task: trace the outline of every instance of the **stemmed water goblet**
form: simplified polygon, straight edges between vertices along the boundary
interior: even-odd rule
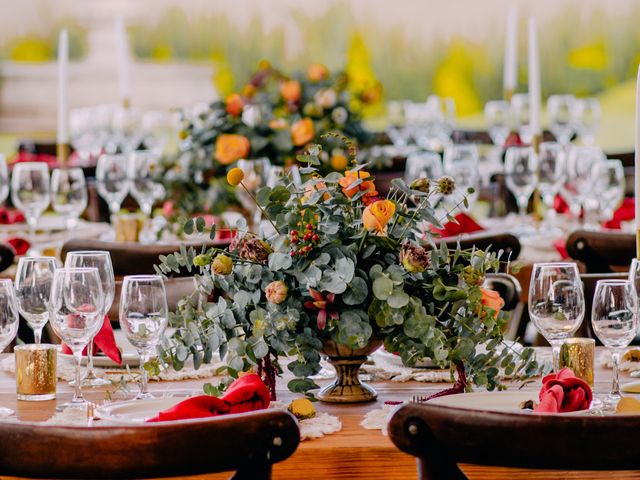
[[[140,391],[136,399],[154,398],[147,388],[147,374],[145,365],[160,342],[168,323],[168,309],[165,289],[162,277],[155,275],[135,275],[133,276],[125,276],[122,285],[119,310],[120,325],[130,343],[135,347],[140,356]]]
[[[618,379],[620,357],[623,349],[627,347],[636,336],[638,328],[638,313],[637,296],[634,285],[628,280],[619,279],[617,280],[601,280],[597,282],[593,300],[591,322],[595,335],[611,353],[613,364],[613,376],[611,392],[605,397],[604,402],[609,405],[615,405],[621,398]]]
[[[578,99],[573,103],[572,110],[572,117],[575,128],[583,144],[589,146],[594,145],[597,132],[599,127],[601,115],[601,107],[599,101],[595,98],[586,98],[584,99]]]
[[[151,217],[153,204],[159,199],[162,186],[156,182],[154,176],[158,160],[156,155],[148,151],[137,151],[130,154],[129,172],[130,191],[135,200],[137,201],[143,213],[147,218]]]
[[[530,108],[530,101],[528,93],[520,93],[512,96],[511,101],[511,114],[520,137],[522,141],[527,144],[530,144],[533,139],[533,134],[531,129],[529,112]]]
[[[574,133],[574,124],[572,118],[572,112],[574,108],[575,98],[573,95],[551,95],[547,101],[547,110],[550,122],[550,130],[556,139],[561,145],[565,146],[569,144]]]
[[[484,114],[487,125],[487,129],[490,137],[494,145],[499,148],[502,148],[509,135],[511,127],[511,117],[510,106],[508,102],[501,100],[497,101],[490,101],[485,104],[484,110]]]
[[[108,204],[110,212],[113,216],[118,213],[122,203],[129,191],[129,182],[127,168],[127,157],[123,155],[104,154],[98,158],[96,169],[96,174],[97,188],[98,192]]]
[[[24,213],[28,224],[32,238],[35,237],[38,220],[49,204],[50,200],[50,189],[49,170],[47,164],[43,162],[24,162],[16,165],[13,170],[11,180],[11,185],[12,201],[15,206]]]
[[[49,319],[49,303],[53,279],[56,268],[56,259],[52,257],[22,257],[19,261],[15,278],[15,287],[19,311],[33,331],[36,345],[40,343],[43,329]]]
[[[81,168],[71,168],[69,169],[54,169],[51,176],[51,202],[54,210],[65,218],[67,228],[72,229],[77,226],[79,217],[86,208],[88,203],[88,196],[84,173]]]
[[[14,287],[12,281],[8,279],[0,279],[0,352],[4,351],[7,346],[13,341],[17,333],[19,325],[19,315],[16,297]],[[14,411],[8,408],[0,408],[0,416],[8,416],[14,414]]]
[[[55,271],[51,289],[50,308],[50,323],[54,331],[71,349],[75,362],[75,392],[72,400],[62,407],[86,407],[87,403],[82,394],[81,370],[82,352],[101,327],[104,314],[104,293],[97,268],[62,268]]]
[[[553,142],[544,142],[539,145],[538,164],[538,180],[537,187],[541,195],[544,204],[546,208],[545,217],[545,223],[547,223],[547,227],[552,228],[552,222],[555,217],[555,197],[559,192],[564,180],[566,172],[566,157],[564,149],[559,143]]]
[[[578,269],[576,263],[536,263],[533,267],[529,290],[528,303],[529,314],[536,329],[548,341],[552,348],[554,373],[559,371],[559,358],[561,343],[575,333],[582,323],[585,313],[585,304],[583,288]]]
[[[523,233],[530,231],[530,226],[526,224],[526,219],[528,203],[529,199],[536,187],[538,175],[537,157],[532,147],[511,147],[506,151],[505,158],[505,172],[506,186],[515,196],[518,207],[520,219],[522,223],[518,229]]]
[[[623,164],[620,160],[614,159],[610,159],[598,165],[594,172],[596,187],[593,194],[597,196],[599,203],[599,220],[606,221],[612,219],[616,210],[620,205],[624,198],[625,192],[625,177]]]
[[[565,180],[562,187],[563,195],[569,204],[571,213],[575,218],[579,220],[581,209],[587,210],[592,208],[589,200],[593,199],[593,192],[596,179],[593,174],[598,164],[605,162],[606,157],[600,148],[580,146],[581,147],[570,147],[567,160]]]
[[[113,269],[110,254],[106,251],[75,251],[73,252],[68,252],[65,261],[65,268],[97,268],[100,279],[104,298],[103,318],[105,317],[113,302],[115,293],[115,282]],[[95,387],[110,385],[110,381],[96,376],[93,364],[93,337],[87,347],[87,372],[82,382],[82,386]],[[103,321],[109,321],[107,317]]]
[[[469,207],[474,203],[478,196],[478,188],[480,183],[479,160],[479,155],[476,145],[467,144],[453,145],[445,150],[443,165],[445,174],[449,175],[455,179],[456,183],[456,190],[452,196],[452,200],[461,207],[464,198],[466,196]],[[467,193],[469,189],[473,189],[473,193]]]

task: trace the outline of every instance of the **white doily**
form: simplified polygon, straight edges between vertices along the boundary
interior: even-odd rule
[[[342,423],[338,417],[322,412],[318,412],[315,417],[298,421],[300,432],[301,441],[309,439],[316,439],[338,432],[342,429]],[[287,410],[287,404],[279,401],[275,401],[271,403],[269,408],[273,408],[283,410]]]
[[[381,430],[384,435],[387,435],[387,425],[392,415],[400,404],[384,404],[382,408],[374,409],[368,412],[367,413],[360,424],[363,428],[371,430]]]

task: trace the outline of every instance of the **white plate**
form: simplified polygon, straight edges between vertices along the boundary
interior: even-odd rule
[[[193,391],[183,391],[163,392],[164,397],[141,400],[130,400],[110,403],[99,407],[95,409],[95,416],[100,419],[114,423],[124,425],[140,424],[145,422],[149,418],[156,416],[159,412],[170,408],[189,397],[204,393]]]
[[[538,392],[533,390],[525,391],[507,391],[481,392],[477,392],[449,395],[432,399],[427,403],[430,404],[472,410],[476,410],[496,412],[517,413],[530,414],[530,411],[521,409],[519,406],[522,402],[529,400],[538,401]],[[578,411],[578,412],[562,413],[558,415],[582,415],[589,412],[589,410]]]

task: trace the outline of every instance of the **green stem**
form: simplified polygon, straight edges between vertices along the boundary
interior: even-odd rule
[[[256,198],[253,194],[253,193],[249,191],[242,181],[240,184],[245,191],[252,199],[265,217],[271,224],[274,228],[278,234],[282,235],[282,234],[279,230],[275,224],[262,207],[258,202]]]

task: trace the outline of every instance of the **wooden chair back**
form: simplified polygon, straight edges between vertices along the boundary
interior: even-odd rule
[[[12,266],[16,255],[15,250],[10,246],[4,244],[0,244],[0,272],[7,270],[8,268]]]
[[[516,260],[520,254],[521,246],[519,239],[515,235],[508,233],[484,232],[478,232],[458,237],[449,237],[441,239],[433,239],[438,243],[444,241],[450,249],[455,249],[459,242],[461,249],[469,249],[473,248],[485,250],[489,249],[493,252],[504,251],[501,259],[504,263],[502,268],[506,271],[506,264],[507,260]]]
[[[503,309],[505,311],[510,311],[516,308],[516,307],[520,301],[521,293],[521,285],[517,278],[509,274],[503,273],[487,274],[484,286],[487,288],[497,291],[505,302]]]
[[[402,451],[417,457],[420,480],[467,480],[457,463],[537,469],[587,470],[627,470],[640,468],[640,459],[635,448],[628,447],[640,443],[640,416],[562,416],[538,414],[501,413],[413,403],[400,407],[391,418],[388,430],[391,440]]]
[[[566,244],[567,251],[570,257],[585,264],[587,273],[604,273],[613,272],[612,267],[628,267],[636,254],[636,238],[634,234],[621,232],[600,232],[579,230],[573,232],[568,238]]]
[[[296,449],[300,440],[298,427],[293,415],[276,409],[237,415],[220,416],[214,418],[152,424],[141,426],[75,427],[43,426],[31,424],[4,424],[0,431],[0,475],[34,478],[149,478],[183,476],[217,472],[235,471],[234,480],[266,480],[271,478],[272,465],[289,457]]]

